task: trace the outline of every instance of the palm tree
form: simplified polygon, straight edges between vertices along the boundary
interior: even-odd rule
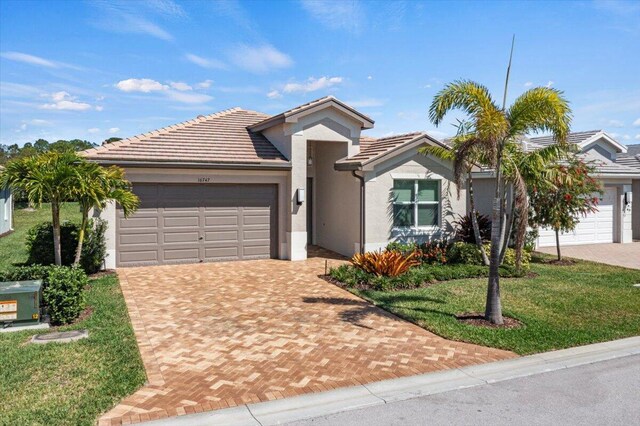
[[[78,265],[80,261],[85,234],[88,223],[89,212],[92,208],[103,209],[109,201],[119,203],[126,218],[133,213],[139,205],[139,199],[131,190],[131,184],[125,179],[124,170],[116,166],[105,168],[97,164],[83,160],[78,163],[78,183],[74,190],[74,198],[79,203],[82,217],[78,237],[78,242],[74,261],[74,265]]]
[[[8,186],[24,192],[30,204],[39,206],[44,202],[51,202],[53,232],[54,256],[56,265],[61,265],[60,228],[60,208],[62,203],[71,200],[73,191],[77,186],[79,179],[77,163],[80,159],[75,152],[67,151],[60,152],[56,151],[50,151],[38,155],[20,158],[10,161],[0,176],[0,187]]]
[[[459,150],[465,151],[474,148],[484,152],[489,166],[495,171],[495,194],[492,206],[492,217],[490,265],[485,312],[485,320],[495,324],[503,324],[499,282],[499,266],[507,225],[507,183],[503,168],[507,145],[518,142],[524,135],[534,132],[551,132],[558,143],[564,144],[570,128],[571,114],[569,106],[562,93],[555,89],[544,87],[533,88],[518,97],[508,109],[505,104],[501,109],[493,99],[486,87],[472,81],[456,81],[449,84],[436,95],[429,109],[430,120],[437,126],[441,123],[447,113],[455,109],[461,109],[467,114],[470,125],[467,135]],[[517,178],[516,187],[524,184],[523,179]],[[523,197],[517,197],[521,204]]]

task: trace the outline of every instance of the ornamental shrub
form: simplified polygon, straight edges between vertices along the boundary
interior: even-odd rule
[[[89,221],[81,256],[80,265],[86,273],[91,274],[99,271],[102,267],[106,252],[106,243],[105,238],[106,222],[100,219],[94,219]],[[53,228],[51,222],[43,222],[28,230],[26,242],[28,253],[27,265],[51,265],[55,264],[53,245]],[[71,265],[74,260],[78,239],[78,225],[71,222],[63,222],[61,226],[61,249],[62,265]]]
[[[44,304],[48,307],[48,313],[51,319],[51,323],[54,325],[68,324],[77,318],[85,307],[85,292],[84,290],[88,283],[88,277],[82,269],[62,266],[51,267],[48,277],[48,281],[43,293]]]
[[[452,224],[456,226],[455,234],[455,238],[460,241],[467,243],[475,243],[475,235],[473,230],[473,226],[471,218],[471,213],[466,214],[468,215],[462,216]],[[483,243],[490,241],[491,235],[491,221],[489,216],[483,215],[477,213],[477,218],[479,229],[480,237]]]
[[[460,263],[470,265],[482,265],[482,259],[481,254],[478,248],[475,243],[467,243],[459,241],[452,244],[449,250],[449,261],[452,263]]]

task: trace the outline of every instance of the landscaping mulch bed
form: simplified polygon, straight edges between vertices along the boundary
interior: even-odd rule
[[[457,320],[463,323],[486,328],[490,328],[509,329],[522,327],[523,323],[516,319],[511,317],[503,316],[504,323],[501,325],[491,323],[485,319],[483,314],[476,312],[472,312],[470,313],[464,313],[455,316]]]
[[[577,263],[575,260],[571,259],[564,259],[560,260],[554,259],[555,260],[550,260],[544,263],[546,263],[551,265],[562,266],[569,266],[573,265]]]
[[[318,277],[341,288],[349,290],[369,291],[373,291],[378,290],[368,283],[359,283],[354,286],[349,286],[343,282],[338,280],[334,278],[331,275],[328,274],[324,275],[319,275]],[[425,280],[419,287],[401,288],[389,289],[385,291],[404,291],[409,290],[422,289],[427,288],[442,282],[443,281],[426,282]]]

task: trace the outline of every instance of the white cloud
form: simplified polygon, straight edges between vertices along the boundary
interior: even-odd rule
[[[368,80],[372,80],[373,78],[370,74],[367,78]]]
[[[623,140],[627,140],[627,141],[631,139],[631,136],[627,134],[623,135],[622,138]]]
[[[286,93],[306,93],[326,89],[333,86],[337,85],[343,82],[343,77],[326,77],[324,76],[317,79],[311,76],[307,81],[303,83],[299,83],[295,82],[285,84],[283,91]]]
[[[18,52],[4,52],[0,54],[1,57],[14,61],[21,62],[33,65],[42,66],[50,68],[58,68],[61,66],[57,63],[37,56]]]
[[[126,33],[143,34],[167,41],[173,41],[173,36],[157,24],[151,21],[151,17],[157,17],[165,19],[185,18],[186,14],[180,5],[168,0],[129,1],[107,0],[95,0],[90,4],[98,9],[100,19],[93,24],[104,30],[117,33]]]
[[[531,87],[533,84],[534,83],[529,81],[524,83],[524,87],[527,88]]]
[[[148,93],[156,91],[163,91],[168,89],[169,87],[157,81],[150,79],[145,78],[141,79],[133,79],[122,80],[115,85],[119,90],[126,92],[139,92]]]
[[[99,128],[91,128],[87,130],[89,134],[90,133],[93,134],[101,132]]]
[[[96,111],[103,111],[104,107],[102,106],[97,106],[95,107]]]
[[[171,82],[169,83],[172,88],[179,91],[189,91],[193,89],[191,86],[183,82]]]
[[[546,85],[547,88],[551,88],[555,82],[550,80],[549,80],[547,84]]]
[[[433,86],[430,84],[424,84],[426,85],[422,86],[422,88],[427,89],[431,88]]]
[[[83,102],[77,102],[76,100],[77,98],[64,91],[54,93],[49,96],[54,103],[40,105],[40,109],[55,110],[82,111],[88,110],[92,108],[90,104]]]
[[[635,137],[635,139],[640,141],[640,134],[636,134]]]
[[[167,91],[166,93],[169,98],[176,101],[183,103],[192,104],[202,104],[208,102],[214,98],[206,94],[194,93],[190,93],[175,91]]]
[[[610,127],[614,127],[619,128],[624,127],[624,123],[622,121],[613,119],[611,120],[609,120],[607,124]]]
[[[372,107],[376,107],[383,106],[384,102],[382,100],[371,98],[368,98],[364,99],[350,101],[346,101],[345,103],[354,108]]]
[[[109,128],[108,131],[111,135],[112,134],[119,132],[121,130],[117,127],[111,127],[113,128]]]
[[[636,127],[640,127],[640,118],[636,119],[633,123],[633,126]]]
[[[152,79],[142,78],[144,79],[129,79],[118,82],[115,87],[124,92],[132,92],[151,93],[155,92],[160,93],[171,99],[182,103],[193,104],[203,104],[214,98],[211,96],[199,93],[187,93],[193,89],[187,83],[177,82],[172,82],[167,85]]]
[[[365,13],[364,9],[359,1],[355,0],[347,1],[319,0],[302,0],[301,4],[306,11],[315,19],[323,25],[331,29],[338,30],[346,30],[355,33],[360,33],[363,24]]]
[[[41,119],[31,119],[33,120],[29,120],[27,123],[33,126],[48,126],[52,124],[50,121]]]
[[[282,98],[282,94],[277,90],[273,90],[267,93],[267,97],[271,99],[277,99]]]
[[[206,89],[210,88],[213,83],[213,80],[208,79],[196,84],[197,87],[202,89]]]
[[[211,69],[225,69],[226,65],[223,62],[216,59],[207,58],[193,54],[188,53],[184,56],[187,60],[201,67]]]
[[[289,56],[272,46],[267,44],[260,46],[252,46],[244,44],[235,47],[230,53],[230,58],[234,64],[241,68],[254,73],[263,73],[274,69],[285,68],[292,65],[293,61]]]

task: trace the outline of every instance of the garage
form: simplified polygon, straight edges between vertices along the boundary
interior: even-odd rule
[[[575,245],[586,244],[609,243],[614,242],[614,215],[617,191],[615,187],[607,187],[600,199],[598,206],[598,211],[590,214],[585,217],[581,217],[576,229],[572,232],[560,234],[560,245]],[[556,245],[555,234],[553,230],[549,229],[541,229],[538,242],[538,247],[548,247]]]
[[[272,258],[277,257],[277,186],[256,184],[191,184],[135,183],[133,189],[140,199],[140,207],[132,216],[125,218],[121,210],[117,210],[117,267],[138,266]]]

